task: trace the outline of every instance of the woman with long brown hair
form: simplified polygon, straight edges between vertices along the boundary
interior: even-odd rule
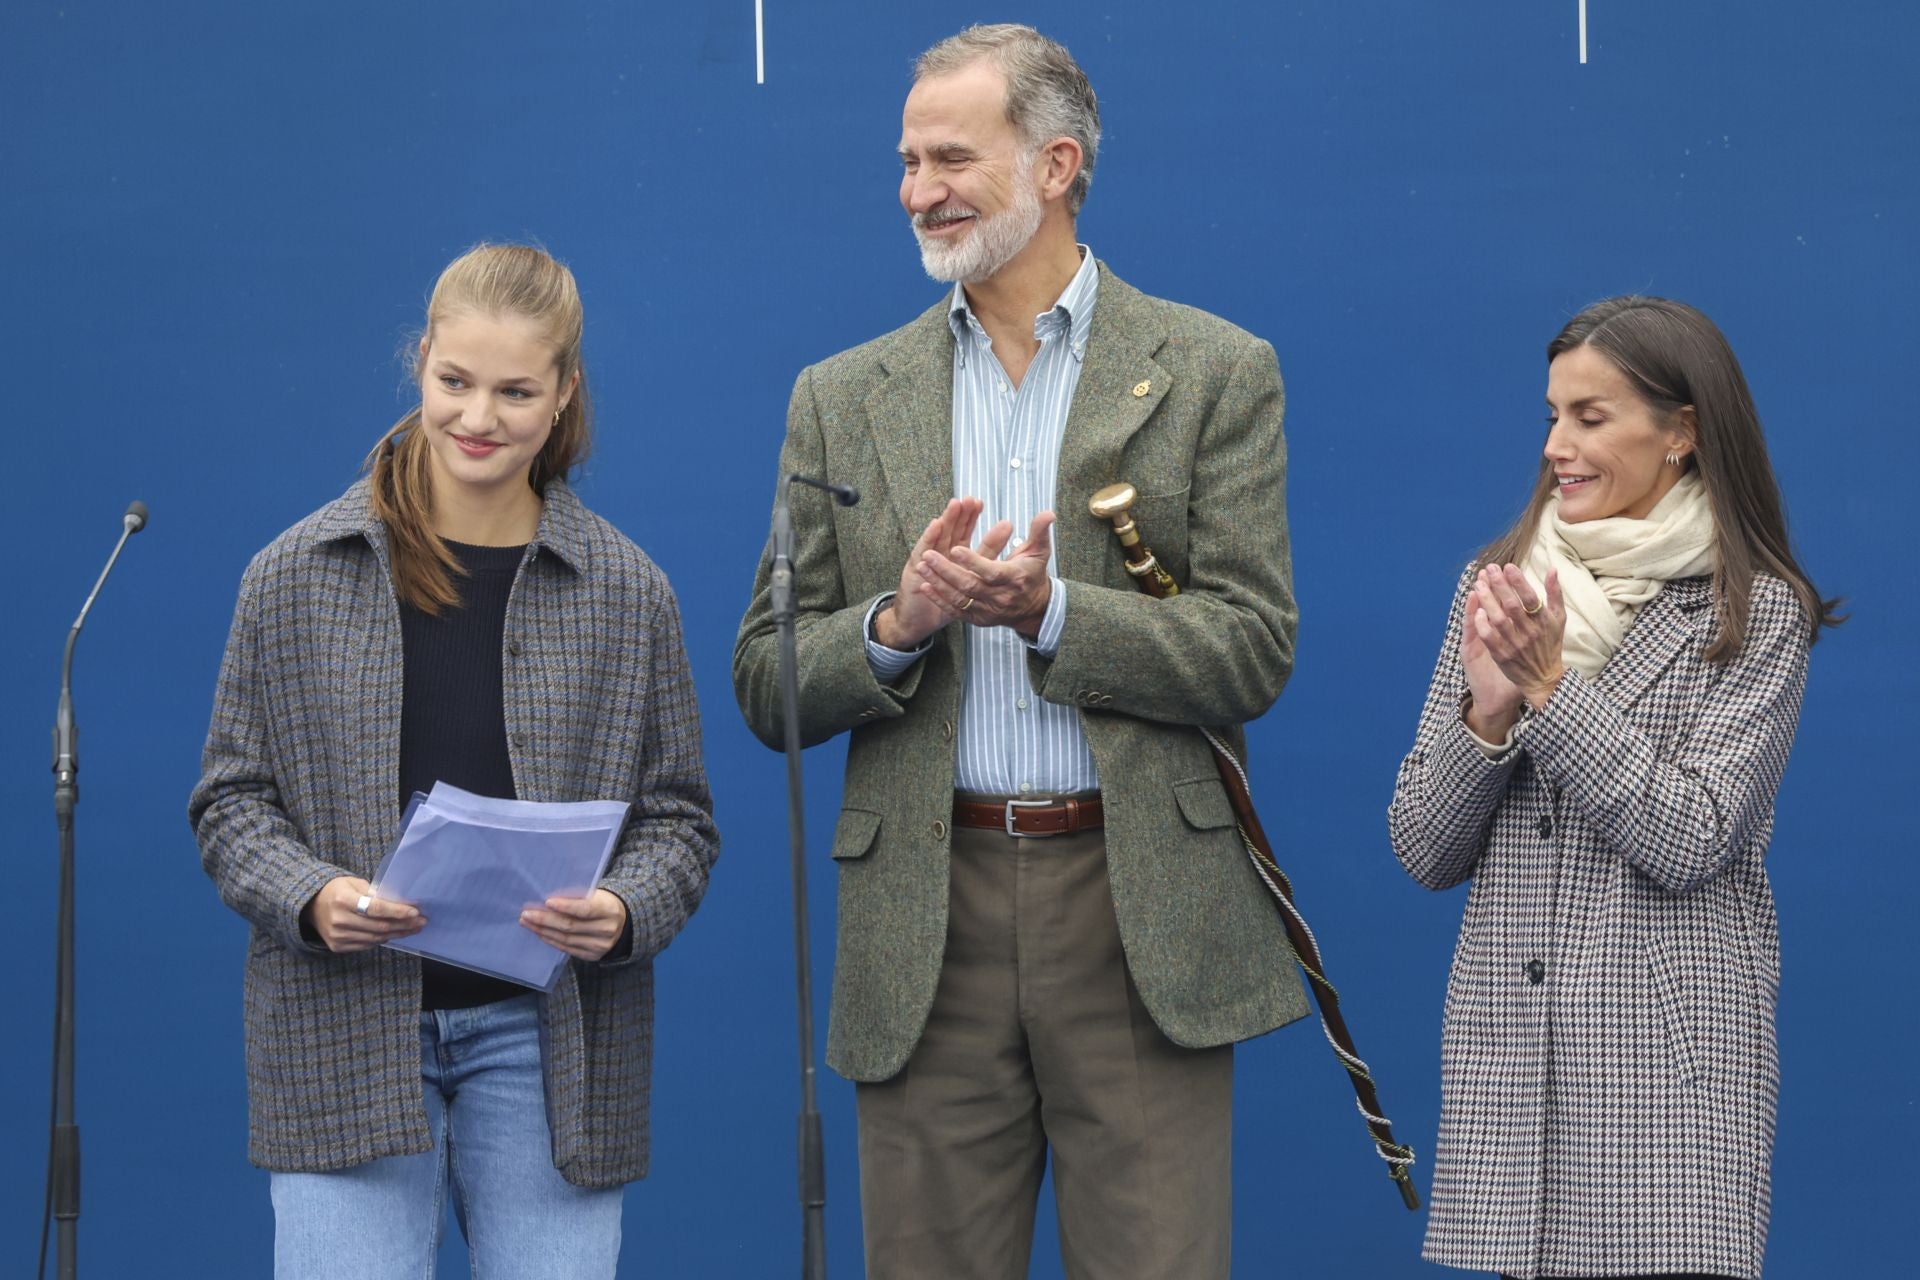
[[[582,310],[572,273],[538,248],[483,244],[446,267],[432,293],[415,369],[422,400],[376,446],[363,479],[257,554],[243,579],[191,812],[206,869],[224,901],[250,922],[245,1005],[251,1159],[271,1170],[279,1280],[354,1280],[430,1276],[448,1187],[478,1274],[607,1279],[616,1273],[623,1184],[646,1173],[653,960],[699,904],[716,850],[694,695],[672,590],[644,553],[580,502],[565,479],[588,452],[591,423],[581,356]],[[480,795],[545,801],[626,800],[632,808],[603,878],[587,895],[528,906],[516,922],[571,959],[545,992],[384,947],[425,927],[420,905],[382,899],[369,882],[409,797],[443,781]]]
[[[1619,297],[1582,310],[1549,345],[1548,429],[1538,481],[1522,517],[1463,574],[1412,750],[1401,766],[1388,818],[1394,848],[1411,876],[1434,890],[1472,881],[1447,988],[1443,1049],[1443,1104],[1425,1254],[1433,1262],[1520,1277],[1758,1276],[1765,1244],[1778,1070],[1774,1023],[1779,942],[1765,865],[1775,794],[1794,737],[1811,642],[1838,618],[1795,561],[1757,413],[1736,358],[1718,329],[1695,308],[1655,297]]]

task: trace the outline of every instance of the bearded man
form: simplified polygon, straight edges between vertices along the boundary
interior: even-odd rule
[[[1116,278],[1075,236],[1099,141],[1097,99],[1067,50],[1025,26],[972,27],[922,54],[902,117],[900,193],[929,274],[956,287],[915,322],[803,371],[792,395],[780,468],[858,487],[860,505],[839,509],[814,490],[793,491],[801,736],[809,744],[849,731],[845,792],[832,850],[841,872],[829,1060],[856,1088],[867,1275],[1015,1280],[1026,1275],[1037,1192],[1050,1154],[1066,1275],[1104,1280],[1202,1280],[1229,1276],[1232,1044],[1305,1014],[1306,1003],[1276,915],[1247,861],[1200,725],[1238,732],[1273,703],[1290,673],[1296,620],[1284,513],[1283,394],[1272,347],[1210,314],[1143,295]],[[768,560],[763,559],[734,653],[735,692],[750,727],[771,747],[784,741]],[[1184,592],[1155,601],[1134,588],[1109,528],[1085,513],[1089,494],[1122,479],[1140,491],[1134,516]]]

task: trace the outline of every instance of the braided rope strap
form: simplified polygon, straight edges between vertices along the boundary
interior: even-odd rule
[[[1413,1149],[1394,1140],[1389,1119],[1384,1115],[1368,1065],[1358,1054],[1340,1008],[1338,992],[1323,973],[1324,963],[1315,937],[1295,904],[1291,883],[1278,866],[1252,806],[1248,774],[1226,744],[1211,729],[1200,728],[1212,748],[1235,810],[1237,830],[1259,877],[1279,907],[1298,963],[1306,974],[1320,1014],[1322,1028],[1336,1057],[1349,1075],[1356,1097],[1356,1106],[1409,1211],[1420,1208],[1420,1199],[1408,1173],[1415,1156]]]

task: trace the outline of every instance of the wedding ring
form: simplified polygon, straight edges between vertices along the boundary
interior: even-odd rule
[[[1523,612],[1528,616],[1533,616],[1539,614],[1544,607],[1544,601],[1540,600],[1535,602],[1532,607],[1527,607],[1523,606]]]
[[[368,916],[373,899],[371,895],[363,894],[358,899],[353,908],[354,912],[363,917]]]
[[[963,613],[967,611],[975,604],[975,597],[968,597],[964,603],[960,606],[959,611]]]

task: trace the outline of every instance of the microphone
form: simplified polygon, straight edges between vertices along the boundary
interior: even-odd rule
[[[798,473],[787,473],[778,488],[769,543],[771,556],[770,599],[776,624],[791,622],[794,616],[793,579],[794,536],[788,498],[791,487],[795,482],[829,493],[838,505],[850,507],[859,503],[859,493],[853,486],[833,483],[823,479]]]
[[[797,617],[794,558],[796,541],[789,505],[790,489],[795,482],[829,493],[837,504],[849,508],[860,500],[856,488],[797,473],[787,473],[778,486],[769,541],[769,601],[778,641],[781,706],[787,774],[788,818],[793,895],[799,1055],[801,1066],[801,1111],[799,1119],[799,1195],[803,1216],[802,1245],[804,1280],[823,1280],[827,1273],[824,1232],[825,1184],[823,1135],[815,1088],[813,1003],[809,935],[798,684]]]
[[[831,494],[838,505],[849,507],[856,505],[859,501],[859,491],[852,486],[833,483],[817,478],[796,473],[790,473],[786,478],[787,483],[802,483]]]
[[[123,530],[68,634],[62,659],[59,696],[53,732],[54,807],[60,842],[60,867],[56,925],[54,1072],[45,1211],[42,1224],[40,1272],[44,1269],[48,1219],[56,1223],[56,1274],[65,1277],[75,1276],[78,1222],[80,1215],[80,1130],[74,1115],[75,1043],[74,817],[78,798],[78,731],[72,696],[72,672],[75,648],[88,614],[130,537],[145,527],[149,513],[145,503],[134,500],[123,515]]]
[[[73,713],[71,689],[71,675],[75,646],[88,615],[129,538],[147,525],[149,512],[145,502],[134,500],[123,515],[123,531],[92,590],[86,598],[69,632],[62,660],[60,693],[53,736],[53,771],[56,776],[56,812],[64,818],[70,818],[77,793],[74,783],[78,769],[77,748],[78,732]]]

